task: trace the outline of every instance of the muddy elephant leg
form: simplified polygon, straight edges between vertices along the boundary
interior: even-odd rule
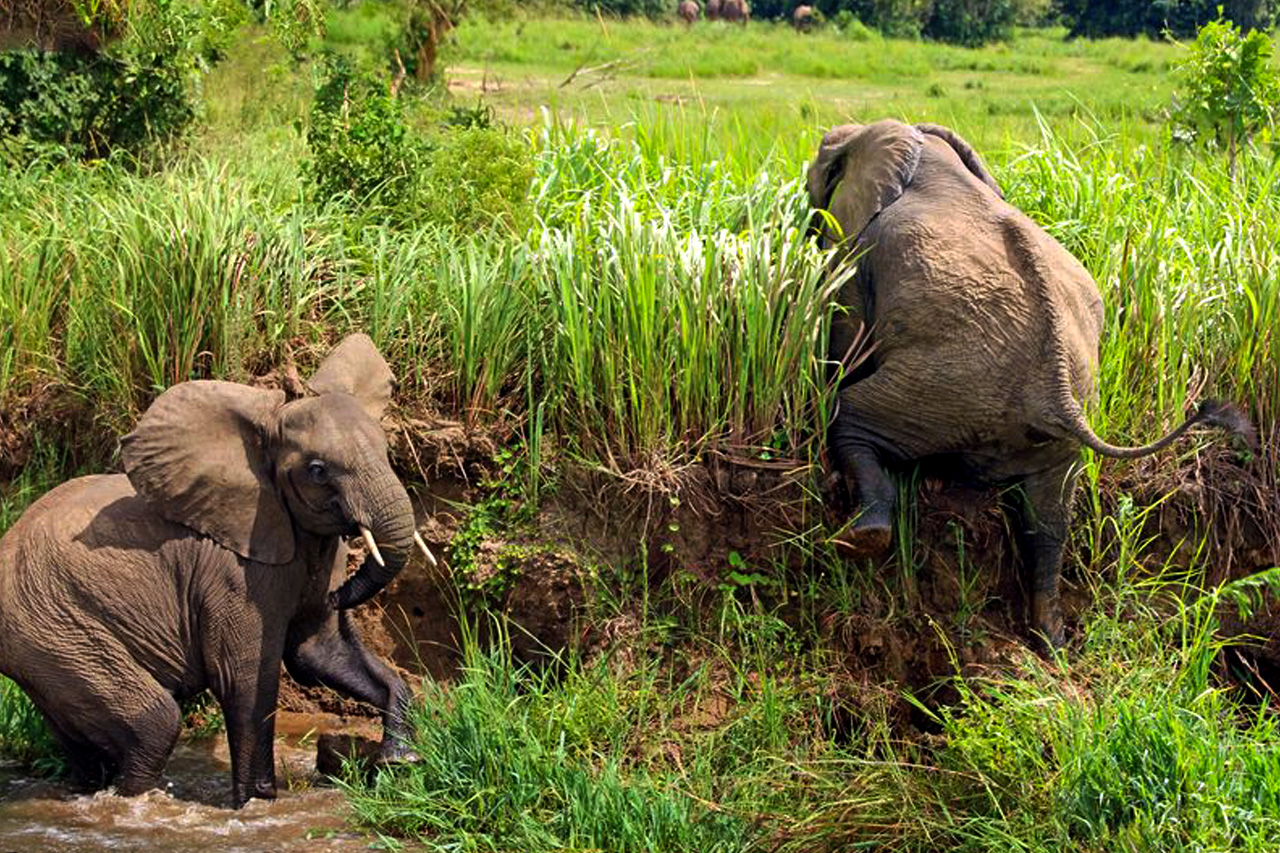
[[[285,655],[285,665],[291,676],[305,686],[325,686],[343,695],[383,710],[383,738],[380,758],[385,761],[409,760],[414,756],[408,745],[409,735],[406,714],[410,693],[402,679],[362,644],[348,611],[328,611],[319,624],[301,625],[291,633],[290,643]]]
[[[1076,482],[1076,466],[1073,461],[1027,477],[1023,481],[1024,497],[1021,509],[1031,587],[1031,627],[1049,647],[1060,648],[1065,640],[1059,588],[1064,549],[1068,535]]]
[[[856,484],[860,506],[860,511],[850,528],[836,539],[836,544],[852,556],[859,557],[874,556],[886,550],[890,544],[892,516],[896,499],[896,487],[885,468],[882,456],[885,441],[873,431],[877,419],[871,414],[876,404],[869,392],[876,388],[876,375],[853,385],[841,395],[840,407],[828,433],[829,450],[848,483]]]

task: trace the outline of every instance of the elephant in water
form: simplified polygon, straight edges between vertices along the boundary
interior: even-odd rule
[[[389,463],[380,418],[389,401],[394,377],[368,337],[354,334],[332,351],[308,384],[316,395],[286,403],[284,393],[220,381],[182,382],[160,395],[121,444],[125,474],[80,477],[51,490],[30,508],[0,542],[0,671],[21,685],[44,715],[80,783],[96,788],[115,780],[118,794],[133,795],[157,787],[180,730],[179,702],[208,688],[221,705],[229,737],[233,805],[275,796],[273,738],[281,662],[303,685],[324,685],[383,710],[383,760],[412,758],[405,740],[408,691],[400,677],[361,644],[347,611],[376,595],[402,569],[415,545],[431,556],[415,527],[413,507]],[[363,535],[369,552],[360,568],[346,580],[346,537]]]
[[[871,354],[845,377],[827,442],[835,463],[858,490],[862,511],[835,542],[854,556],[872,555],[888,548],[895,489],[885,470],[885,463],[936,459],[976,482],[1022,485],[1021,513],[1032,582],[1031,623],[1055,647],[1063,642],[1058,580],[1070,517],[1081,443],[1106,456],[1132,458],[1161,450],[1195,423],[1208,423],[1251,436],[1250,424],[1233,408],[1209,402],[1169,434],[1149,445],[1131,448],[1109,445],[1091,431],[1083,410],[1096,396],[1094,374],[1104,313],[1097,287],[1083,266],[1046,232],[1008,203],[975,151],[953,131],[933,124],[908,125],[888,120],[868,125],[844,125],[827,132],[806,176],[809,197],[822,243],[839,246],[833,264],[856,256],[856,270],[837,297],[851,311],[834,322],[829,346],[832,360],[846,358],[856,346],[863,322],[870,331]]]

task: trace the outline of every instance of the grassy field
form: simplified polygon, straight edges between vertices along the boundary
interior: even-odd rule
[[[1054,31],[979,50],[795,32],[776,25],[682,27],[590,19],[464,23],[451,57],[450,90],[458,105],[490,104],[510,123],[532,163],[531,227],[516,233],[391,225],[370,211],[309,199],[302,169],[312,73],[249,32],[205,81],[206,117],[165,169],[138,175],[112,165],[39,165],[0,177],[0,450],[0,532],[49,485],[75,473],[113,468],[116,441],[161,388],[192,377],[251,378],[291,358],[305,369],[343,331],[367,330],[400,376],[400,409],[510,430],[501,500],[527,506],[572,468],[672,487],[663,498],[680,501],[678,470],[720,453],[793,464],[816,491],[832,394],[821,350],[834,286],[804,235],[803,169],[823,130],[833,123],[890,116],[949,124],[984,151],[1008,197],[1077,254],[1099,283],[1107,309],[1094,428],[1115,442],[1147,440],[1179,421],[1188,402],[1215,393],[1247,407],[1271,455],[1243,466],[1233,450],[1190,441],[1150,466],[1087,463],[1068,576],[1088,596],[1069,650],[1050,662],[1017,648],[998,668],[966,668],[955,626],[935,626],[953,664],[932,691],[949,702],[907,697],[915,722],[904,726],[900,685],[870,683],[850,668],[839,637],[875,599],[894,613],[888,630],[915,618],[902,564],[851,566],[835,558],[812,531],[800,536],[805,566],[727,564],[711,582],[680,571],[652,579],[639,541],[631,558],[603,567],[586,616],[621,639],[592,653],[571,649],[549,670],[517,666],[504,646],[462,636],[464,665],[453,685],[427,687],[418,710],[419,764],[344,783],[360,824],[451,850],[1219,850],[1266,851],[1280,845],[1280,736],[1270,704],[1221,679],[1220,604],[1257,606],[1277,572],[1222,587],[1206,496],[1180,544],[1154,541],[1151,515],[1187,469],[1211,468],[1259,485],[1262,502],[1275,500],[1280,350],[1280,166],[1264,149],[1230,182],[1224,160],[1170,143],[1162,124],[1178,48],[1149,42],[1066,42]],[[373,57],[383,22],[360,4],[331,18],[330,45]],[[0,700],[0,749],[23,755],[41,751],[27,704],[9,691]],[[395,461],[416,482],[427,474],[407,457]]]

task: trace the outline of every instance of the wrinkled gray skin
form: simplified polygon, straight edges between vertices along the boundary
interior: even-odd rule
[[[793,11],[792,20],[793,25],[798,31],[807,32],[811,30],[814,24],[814,12],[812,6],[806,5],[800,5]]]
[[[722,0],[706,0],[704,8],[705,19],[709,21],[717,20],[721,16]]]
[[[728,22],[746,24],[750,18],[750,8],[747,0],[722,0],[719,11],[719,17]]]
[[[807,177],[811,206],[827,210],[840,230],[817,213],[814,221],[824,245],[840,245],[834,264],[864,251],[838,298],[851,311],[835,319],[830,340],[831,358],[848,358],[864,319],[870,332],[871,355],[846,377],[828,439],[833,459],[859,493],[862,512],[836,542],[855,556],[874,555],[888,547],[895,489],[885,470],[885,463],[935,459],[970,480],[1022,486],[1020,513],[1032,580],[1031,625],[1054,647],[1064,641],[1058,582],[1082,443],[1105,455],[1130,458],[1161,450],[1196,421],[1249,432],[1234,410],[1209,403],[1168,436],[1141,448],[1108,445],[1091,431],[1082,408],[1095,398],[1094,371],[1104,312],[1096,285],[1081,264],[1049,235],[1003,199],[1000,189],[970,145],[945,127],[884,122],[841,126],[826,133]]]
[[[391,469],[379,419],[390,398],[392,374],[367,337],[350,336],[327,358],[309,384],[317,396],[286,403],[283,393],[226,382],[184,382],[161,394],[122,443],[126,475],[88,476],[69,481],[37,500],[0,542],[0,671],[17,682],[45,715],[79,782],[95,788],[114,780],[119,794],[134,795],[156,787],[180,729],[179,702],[208,688],[224,711],[231,754],[234,805],[275,795],[273,738],[281,662],[304,685],[323,685],[384,710],[383,759],[406,759],[404,708],[409,695],[404,682],[362,645],[346,610],[372,597],[402,569],[413,545],[414,517],[407,494]],[[362,525],[372,532],[387,565],[380,567],[370,558],[344,583],[348,538]]]
[[[686,25],[690,25],[697,21],[699,17],[699,8],[697,3],[692,0],[683,0],[679,4],[677,10],[677,15]]]

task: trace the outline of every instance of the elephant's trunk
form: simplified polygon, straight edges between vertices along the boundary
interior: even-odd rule
[[[359,569],[339,588],[330,594],[330,602],[336,609],[349,609],[368,601],[394,579],[406,563],[414,544],[415,527],[413,510],[407,492],[390,471],[378,478],[376,487],[369,489],[362,500],[348,499],[352,520],[369,532],[366,541],[371,537],[376,544],[376,550],[370,549]]]

